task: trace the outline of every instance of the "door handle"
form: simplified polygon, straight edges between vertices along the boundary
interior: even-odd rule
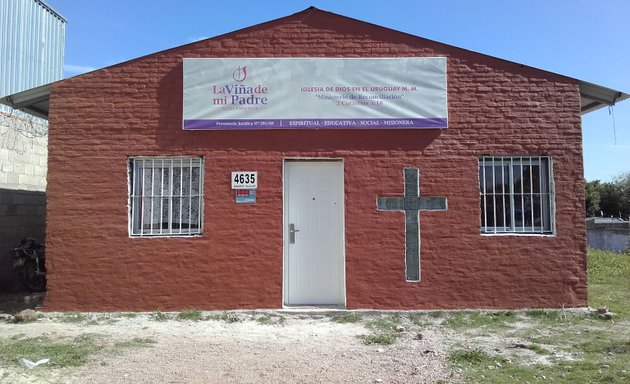
[[[296,229],[295,228],[295,224],[289,224],[289,243],[291,244],[295,244],[295,233],[300,231]]]

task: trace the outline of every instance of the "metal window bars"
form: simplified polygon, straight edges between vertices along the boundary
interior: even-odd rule
[[[203,233],[203,157],[136,157],[129,159],[130,200],[129,227],[129,233],[133,236],[161,236],[194,235]]]
[[[545,156],[504,156],[500,157],[481,157],[479,165],[481,212],[481,233],[529,233],[548,234],[554,232],[553,209],[553,183],[551,158]]]

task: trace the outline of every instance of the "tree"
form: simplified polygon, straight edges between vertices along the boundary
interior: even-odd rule
[[[621,217],[626,218],[626,219],[630,217],[630,172],[618,176],[613,180],[617,188],[620,200],[619,203],[619,209]]]
[[[587,215],[592,216],[599,216],[601,211],[605,217],[621,217],[627,219],[630,215],[630,172],[618,176],[611,182],[606,182],[602,183],[598,180],[586,183],[585,188]]]
[[[601,208],[600,209],[601,193],[602,188],[600,180],[593,180],[595,181],[586,182],[585,186],[585,190],[586,210],[587,217],[600,216]]]
[[[621,206],[620,205],[621,195],[619,189],[615,183],[611,182],[604,182],[601,187],[601,198],[600,205],[601,209],[606,217],[618,217],[620,213]]]

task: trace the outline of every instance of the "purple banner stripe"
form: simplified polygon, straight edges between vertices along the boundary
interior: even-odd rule
[[[377,119],[359,119],[354,118],[350,119],[216,119],[192,119],[184,120],[184,124],[183,128],[186,130],[250,130],[273,129],[385,129],[416,129],[420,128],[429,129],[440,129],[447,128],[448,124],[447,118],[399,118]]]

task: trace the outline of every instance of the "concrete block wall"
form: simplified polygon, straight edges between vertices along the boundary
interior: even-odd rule
[[[49,291],[44,306],[50,310],[116,310],[270,308],[282,307],[283,249],[283,158],[335,158],[344,160],[346,283],[347,308],[395,309],[567,307],[586,305],[586,253],[579,85],[576,80],[310,8],[296,15],[144,57],[53,84],[51,104],[47,245]],[[383,130],[182,131],[182,57],[342,57],[447,56],[449,127],[443,130]],[[205,157],[204,202],[204,234],[198,237],[130,238],[128,234],[128,156],[201,155]],[[481,236],[478,157],[489,155],[541,155],[553,158],[557,232],[552,236]],[[405,279],[404,216],[398,212],[379,212],[375,204],[377,196],[400,196],[403,192],[402,168],[418,167],[422,178],[421,194],[448,197],[448,211],[421,213],[422,282],[409,284]],[[236,206],[229,181],[231,170],[258,170],[257,204]]]
[[[47,141],[47,123],[43,120],[18,111],[8,114],[0,111],[0,188],[15,189],[33,191],[46,191],[47,157],[48,152]]]
[[[12,261],[8,255],[9,250],[19,245],[21,239],[32,236],[42,243],[45,237],[47,154],[47,125],[45,121],[14,110],[13,114],[0,112],[0,291],[13,290],[17,284],[13,272]]]
[[[587,221],[587,242],[589,247],[599,249],[607,250],[619,253],[626,251],[630,251],[630,221],[620,221],[616,222],[602,223],[597,223],[593,221]]]

